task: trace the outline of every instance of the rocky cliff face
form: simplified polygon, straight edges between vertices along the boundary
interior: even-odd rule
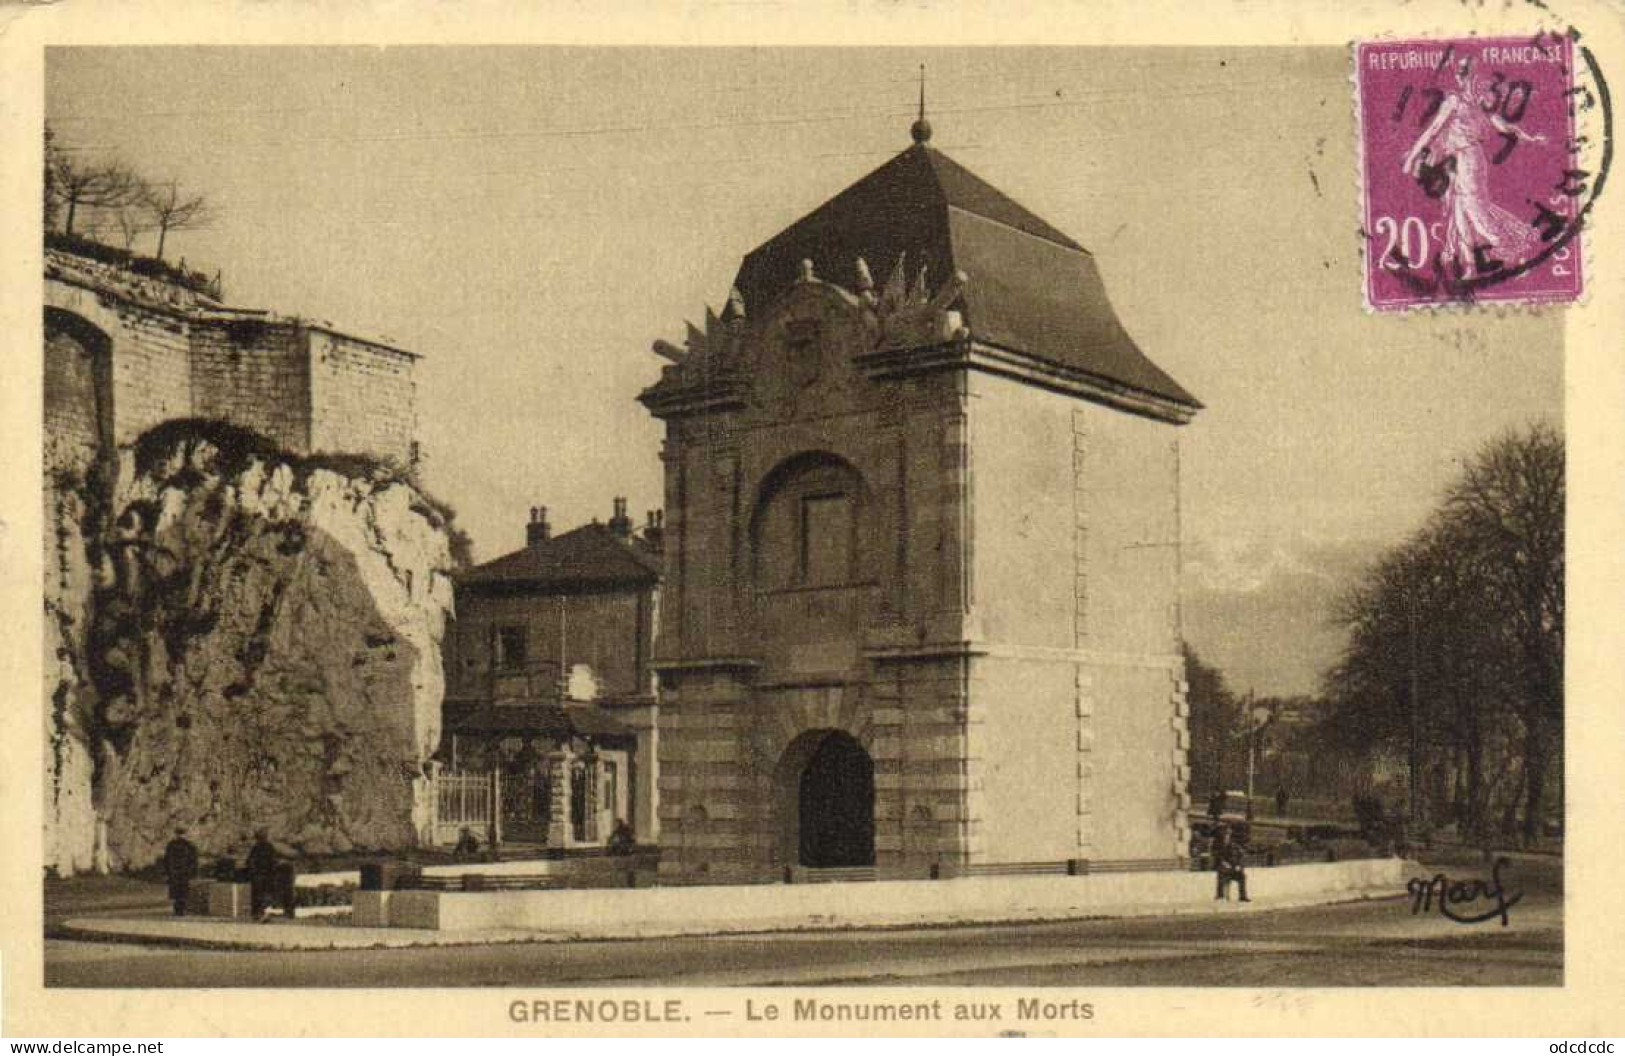
[[[59,488],[53,519],[61,552],[46,600],[57,627],[48,725],[57,751],[48,788],[47,862],[60,870],[144,865],[157,857],[176,826],[186,825],[205,854],[243,848],[252,829],[263,826],[286,848],[315,854],[411,845],[423,821],[422,765],[438,743],[443,680],[439,644],[452,597],[446,519],[417,489],[387,470],[358,459],[297,458],[275,450],[252,434],[211,423],[173,422],[154,430],[102,471],[103,484]]]
[[[45,481],[45,522],[44,605],[45,613],[44,668],[47,776],[45,787],[45,863],[65,874],[88,870],[94,866],[96,821],[92,798],[94,768],[89,731],[95,713],[95,694],[85,670],[85,641],[89,623],[91,580],[83,528],[88,518],[82,463],[70,469],[67,461],[56,463]]]

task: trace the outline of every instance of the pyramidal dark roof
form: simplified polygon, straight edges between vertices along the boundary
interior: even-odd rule
[[[1141,351],[1116,318],[1093,257],[1077,243],[935,148],[918,142],[745,256],[735,282],[749,311],[762,309],[797,279],[801,260],[811,260],[819,276],[850,286],[857,258],[863,257],[881,282],[903,258],[911,282],[923,263],[933,289],[957,269],[969,276],[961,308],[974,339],[1194,408],[1201,404]]]
[[[639,541],[622,539],[606,525],[594,522],[479,565],[457,577],[460,584],[473,586],[520,585],[533,588],[652,584],[660,580],[661,561]]]

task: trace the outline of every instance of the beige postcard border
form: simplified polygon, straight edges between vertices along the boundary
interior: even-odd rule
[[[508,1017],[510,1000],[571,993],[528,990],[210,991],[204,999],[177,992],[46,990],[41,987],[40,825],[42,751],[37,689],[41,675],[39,435],[40,426],[38,186],[43,48],[47,44],[272,43],[449,43],[954,45],[1041,44],[1344,46],[1361,37],[1486,34],[1576,25],[1614,83],[1625,88],[1625,20],[1607,0],[1481,5],[1432,0],[1354,5],[1323,0],[1191,3],[1148,0],[1100,3],[761,3],[430,4],[96,2],[0,2],[0,248],[0,325],[10,348],[0,389],[0,606],[0,684],[7,692],[0,764],[4,833],[3,1032],[9,1036],[378,1035],[544,1035]],[[1588,233],[1592,296],[1567,314],[1566,427],[1570,456],[1568,713],[1569,839],[1565,986],[1559,989],[1337,990],[1102,989],[1050,992],[1094,1004],[1088,1022],[1040,1025],[1035,1031],[1095,1035],[1618,1035],[1625,1026],[1618,999],[1625,977],[1614,871],[1625,832],[1620,792],[1625,730],[1619,703],[1625,663],[1617,622],[1624,606],[1625,373],[1620,363],[1625,242],[1625,189],[1610,189]],[[682,1024],[599,1028],[617,1035],[807,1032],[808,1025],[747,1024],[741,1015],[746,999],[785,1001],[804,991],[787,990],[591,990],[588,996],[680,997],[690,1009],[733,1008],[727,1020],[699,1015]],[[967,990],[840,990],[837,999],[966,999]],[[822,1032],[879,1035],[885,1026],[846,1023]],[[1011,1001],[1023,990],[979,991],[984,999]]]

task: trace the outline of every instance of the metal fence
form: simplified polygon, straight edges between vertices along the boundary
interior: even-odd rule
[[[497,793],[493,775],[482,772],[443,771],[432,778],[433,795],[435,804],[435,823],[434,842],[438,844],[455,843],[462,829],[466,827],[483,839],[488,836],[497,808]]]

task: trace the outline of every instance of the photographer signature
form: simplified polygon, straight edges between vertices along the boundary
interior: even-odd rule
[[[1461,924],[1475,924],[1499,917],[1503,926],[1508,926],[1510,909],[1522,899],[1524,892],[1508,895],[1501,876],[1502,869],[1510,864],[1507,858],[1496,859],[1489,882],[1481,879],[1451,881],[1442,871],[1431,878],[1414,877],[1407,883],[1407,891],[1412,897],[1412,916],[1432,909],[1436,898],[1439,911],[1444,917]],[[1486,903],[1493,903],[1485,910]]]

